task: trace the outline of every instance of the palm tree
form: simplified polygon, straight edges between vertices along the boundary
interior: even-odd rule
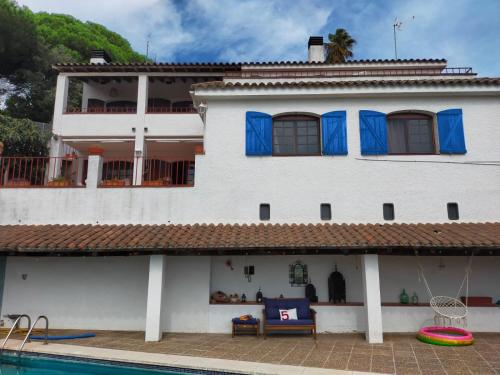
[[[327,63],[344,63],[349,57],[350,59],[353,55],[352,49],[355,43],[356,45],[356,40],[352,38],[346,30],[342,28],[337,28],[335,34],[328,34],[329,43],[326,44],[327,55],[326,60]]]

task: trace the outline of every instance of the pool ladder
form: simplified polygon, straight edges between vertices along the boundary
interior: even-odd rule
[[[13,324],[13,325],[3,342],[0,348],[0,353],[3,352],[5,346],[8,340],[22,318],[26,318],[28,321],[28,328],[29,328],[28,332],[19,348],[18,347],[17,351],[19,355],[23,349],[25,344],[30,341],[30,337],[32,332],[39,320],[44,319],[46,323],[45,326],[45,339],[43,345],[47,345],[48,341],[48,337],[49,321],[47,317],[43,315],[39,316],[31,326],[31,319],[29,315],[23,314],[18,317]]]

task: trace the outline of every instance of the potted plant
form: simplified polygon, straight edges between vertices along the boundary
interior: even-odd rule
[[[111,179],[107,180],[103,180],[101,183],[102,186],[125,186],[126,182],[125,180],[117,179]]]
[[[72,160],[77,158],[77,154],[74,152],[70,153],[66,153],[64,158],[67,160]]]

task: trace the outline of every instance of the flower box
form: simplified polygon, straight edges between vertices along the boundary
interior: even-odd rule
[[[161,179],[157,180],[147,180],[142,182],[142,186],[157,187],[164,186],[168,186],[169,184],[170,183],[166,180]]]
[[[47,183],[47,186],[52,187],[67,187],[72,186],[72,182],[69,180],[52,180]]]
[[[11,179],[13,180],[8,180],[5,184],[6,187],[27,187],[31,186],[31,182],[29,180],[21,179]]]
[[[122,180],[115,179],[111,180],[104,180],[101,182],[101,186],[125,186],[126,184],[126,180]]]

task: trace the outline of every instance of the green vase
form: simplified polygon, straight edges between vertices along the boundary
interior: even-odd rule
[[[412,296],[412,304],[414,305],[418,305],[419,301],[418,295],[417,295],[415,291]]]
[[[400,303],[403,304],[408,304],[409,302],[409,297],[404,288],[402,292],[400,295]]]

